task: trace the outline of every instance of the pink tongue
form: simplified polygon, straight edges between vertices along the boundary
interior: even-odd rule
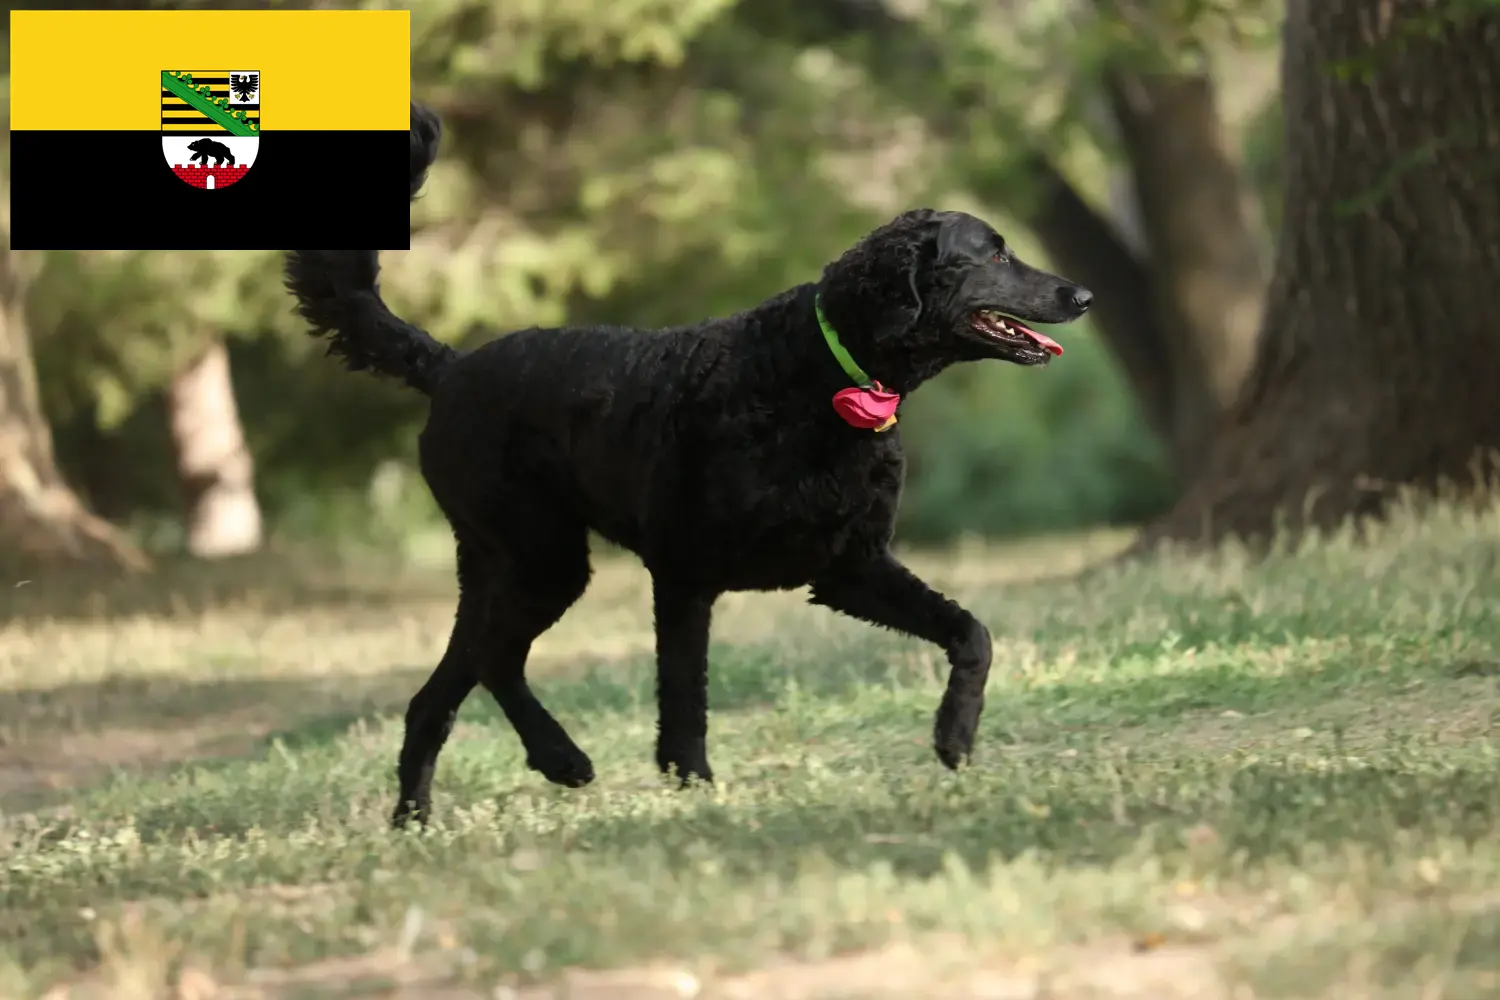
[[[1038,345],[1056,356],[1063,354],[1062,346],[1050,338],[1018,323],[1011,321],[1012,328],[1026,336]]]

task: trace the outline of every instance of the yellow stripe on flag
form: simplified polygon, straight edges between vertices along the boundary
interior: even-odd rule
[[[268,131],[408,130],[410,94],[410,15],[404,10],[307,11],[103,10],[11,11],[10,122],[12,130],[104,131],[123,130],[160,131],[163,107],[160,72],[206,66],[260,71],[263,127]]]

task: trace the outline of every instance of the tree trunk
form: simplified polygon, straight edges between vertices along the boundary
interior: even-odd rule
[[[1280,517],[1293,534],[1381,512],[1399,487],[1473,486],[1478,467],[1500,443],[1500,333],[1493,306],[1500,259],[1500,10],[1445,0],[1288,0],[1282,61],[1287,173],[1282,228],[1258,353],[1245,393],[1220,429],[1206,464],[1169,515],[1144,536],[1142,547],[1164,539],[1210,543],[1231,535],[1264,542]]]
[[[1166,436],[1178,473],[1185,477],[1197,471],[1214,427],[1234,403],[1253,362],[1266,284],[1261,238],[1249,196],[1226,145],[1211,78],[1196,74],[1136,73],[1120,71],[1109,75],[1109,95],[1130,167],[1142,227],[1149,250],[1150,287],[1165,349],[1155,360],[1170,371],[1170,426]],[[1100,326],[1108,340],[1116,340],[1119,330]]]
[[[1245,190],[1226,148],[1208,79],[1194,76],[1115,77],[1110,84],[1128,160],[1128,183],[1117,182],[1116,198],[1127,199],[1125,218],[1112,222],[1093,210],[1050,163],[1033,157],[1027,169],[1035,184],[1024,191],[1031,207],[1027,217],[1057,269],[1096,292],[1091,319],[1129,381],[1147,423],[1166,443],[1178,478],[1189,481],[1203,459],[1210,433],[1237,398],[1253,359],[1265,287],[1259,231]]]
[[[253,462],[247,447],[233,391],[228,350],[223,341],[214,341],[204,352],[175,375],[166,393],[171,433],[185,504],[186,537],[189,553],[201,558],[216,558],[256,551],[262,543],[262,516],[253,486]]]
[[[1030,172],[1043,192],[1030,206],[1028,217],[1057,269],[1095,290],[1097,306],[1090,318],[1131,384],[1145,419],[1166,445],[1179,480],[1191,479],[1202,460],[1212,429],[1232,405],[1251,367],[1266,285],[1265,240],[1252,200],[1227,146],[1211,77],[1203,72],[1140,68],[1182,46],[1179,23],[1140,0],[1077,0],[1074,13],[1082,20],[1104,18],[1139,40],[1103,76],[1100,98],[1087,111],[1094,126],[1118,141],[1126,155],[1109,173],[1109,219],[1096,215],[1050,164],[1033,161]]]
[[[42,409],[25,310],[28,278],[39,257],[15,251],[10,247],[10,192],[8,150],[0,150],[0,571],[21,574],[78,565],[136,572],[150,567],[146,556],[112,525],[92,514],[62,477],[55,460],[51,431]],[[0,118],[8,129],[9,115],[0,110]]]
[[[8,209],[0,208],[6,215],[0,234],[6,237],[0,252],[0,551],[0,559],[11,573],[24,573],[73,565],[91,565],[135,571],[149,567],[146,557],[110,524],[93,515],[63,480],[55,463],[50,430],[41,408],[35,370],[25,318],[26,257],[8,248]]]

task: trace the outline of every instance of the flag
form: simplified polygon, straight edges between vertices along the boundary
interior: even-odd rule
[[[408,11],[21,10],[11,12],[11,246],[18,249],[280,249],[294,247],[397,249],[409,248],[410,35]]]

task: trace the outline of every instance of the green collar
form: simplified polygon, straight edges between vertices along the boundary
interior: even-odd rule
[[[873,380],[854,360],[847,350],[841,343],[837,333],[828,322],[821,307],[821,294],[815,296],[815,310],[819,325],[829,349],[846,374],[857,386],[864,387],[873,386]]]

